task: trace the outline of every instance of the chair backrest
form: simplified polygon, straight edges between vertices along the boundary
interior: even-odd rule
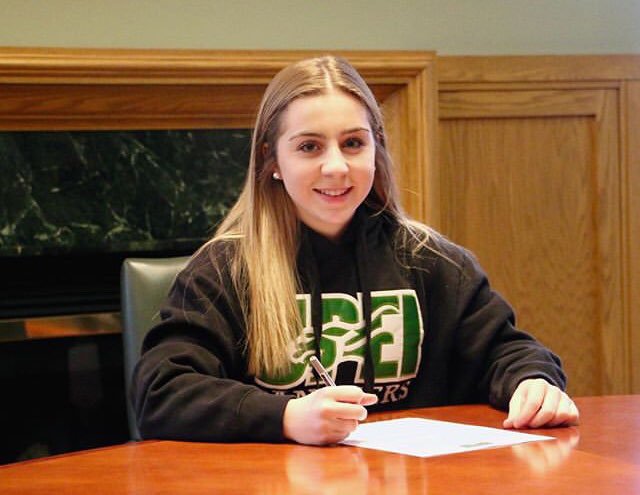
[[[125,387],[128,422],[131,439],[140,440],[140,435],[137,427],[135,415],[129,396],[132,373],[139,358],[142,342],[147,333],[153,325],[159,321],[159,310],[178,272],[186,266],[189,257],[176,257],[172,258],[127,258],[123,263],[121,273],[121,311],[123,327],[123,336]]]

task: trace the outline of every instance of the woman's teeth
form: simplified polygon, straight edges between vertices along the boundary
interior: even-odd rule
[[[317,191],[322,194],[334,197],[339,196],[345,194],[348,190],[348,188],[344,188],[342,189],[318,189]]]

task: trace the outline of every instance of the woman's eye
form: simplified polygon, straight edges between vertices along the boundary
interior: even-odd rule
[[[364,145],[363,141],[357,138],[349,138],[344,142],[343,146],[347,148],[357,149],[362,147]]]
[[[307,153],[316,152],[319,148],[317,144],[312,142],[303,142],[298,148],[298,150]]]

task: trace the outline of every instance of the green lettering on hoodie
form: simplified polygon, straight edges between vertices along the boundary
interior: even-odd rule
[[[416,293],[412,288],[395,290],[377,291],[371,293],[371,348],[376,383],[404,382],[415,377],[420,364],[421,349],[424,333],[423,322]],[[364,358],[366,348],[366,339],[362,306],[362,296],[359,292],[357,297],[339,293],[322,294],[322,336],[320,344],[322,363],[334,377],[339,363],[351,361],[356,364],[355,384],[363,384]],[[307,363],[314,351],[314,338],[311,320],[311,299],[309,294],[299,294],[297,299],[304,328],[291,350],[292,365],[289,372],[282,376],[259,376],[255,381],[264,387],[276,390],[293,390],[299,387],[312,387],[317,383]]]

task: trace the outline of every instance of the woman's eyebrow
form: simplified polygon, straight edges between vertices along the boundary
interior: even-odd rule
[[[301,137],[308,137],[325,138],[326,136],[321,133],[310,131],[302,131],[297,133],[296,133],[289,138],[288,141],[291,141]],[[353,127],[355,128],[346,129],[339,134],[344,135],[359,132],[364,132],[371,133],[371,130],[369,128],[361,127]]]
[[[371,133],[371,129],[364,127],[357,127],[349,129],[348,129],[342,132],[341,134],[349,134],[359,132],[364,132]]]
[[[288,141],[292,141],[298,138],[303,137],[311,137],[324,138],[325,136],[321,133],[314,132],[308,131],[302,131],[292,135],[288,140]]]

